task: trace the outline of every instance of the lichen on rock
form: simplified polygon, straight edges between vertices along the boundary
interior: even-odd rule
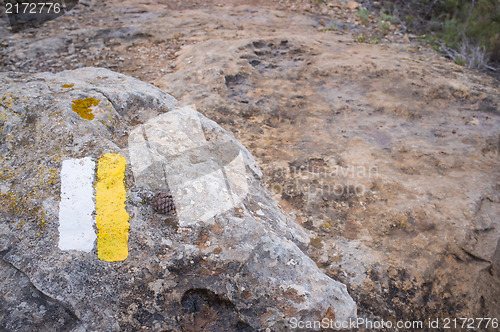
[[[100,100],[98,100],[92,97],[89,97],[89,98],[73,100],[72,103],[72,110],[79,115],[84,119],[91,120],[93,120],[95,116],[92,112],[92,111],[91,107],[96,106],[99,104]]]

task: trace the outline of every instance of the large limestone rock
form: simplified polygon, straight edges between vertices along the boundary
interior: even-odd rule
[[[216,331],[285,330],[290,318],[312,321],[327,318],[340,323],[356,316],[356,306],[344,286],[321,273],[314,262],[300,250],[309,241],[306,233],[283,213],[262,184],[260,170],[250,153],[228,132],[190,107],[179,105],[174,98],[158,89],[134,79],[104,69],[87,68],[56,74],[45,73],[27,76],[4,73],[0,75],[0,199],[0,295],[0,313],[2,328],[9,330],[131,330]],[[90,252],[59,249],[60,208],[66,201],[61,201],[61,168],[65,160],[85,160],[87,167],[109,152],[126,157],[125,183],[127,190],[126,210],[129,216],[128,257],[123,261],[108,262],[99,259],[95,244]],[[160,191],[171,192],[176,206],[177,216],[158,215],[151,207],[151,196]]]

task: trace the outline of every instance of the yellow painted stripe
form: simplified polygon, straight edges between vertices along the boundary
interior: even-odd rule
[[[97,239],[97,250],[98,258],[104,261],[112,262],[125,260],[128,256],[128,244],[129,216],[125,208],[126,192],[123,180],[124,180],[126,164],[125,158],[118,154],[113,154],[109,153],[104,155],[99,159],[97,172],[96,193],[96,221],[98,230]]]

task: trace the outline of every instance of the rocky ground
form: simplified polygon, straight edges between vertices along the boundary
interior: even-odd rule
[[[364,27],[355,14],[357,3],[342,1],[315,2],[247,1],[128,1],[83,1],[68,14],[41,27],[14,34],[8,32],[5,22],[0,27],[0,70],[22,72],[59,71],[87,66],[105,67],[152,83],[232,131],[256,158],[263,171],[265,184],[274,193],[282,208],[311,234],[311,242],[307,252],[321,269],[335,279],[345,283],[358,306],[358,313],[371,318],[421,320],[440,317],[500,317],[500,219],[500,92],[498,79],[455,65],[391,25],[386,36],[371,23]]]

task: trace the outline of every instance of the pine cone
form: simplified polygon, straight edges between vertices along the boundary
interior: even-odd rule
[[[174,214],[176,210],[174,202],[173,197],[170,193],[162,192],[158,192],[152,199],[152,206],[155,211],[161,214]]]

